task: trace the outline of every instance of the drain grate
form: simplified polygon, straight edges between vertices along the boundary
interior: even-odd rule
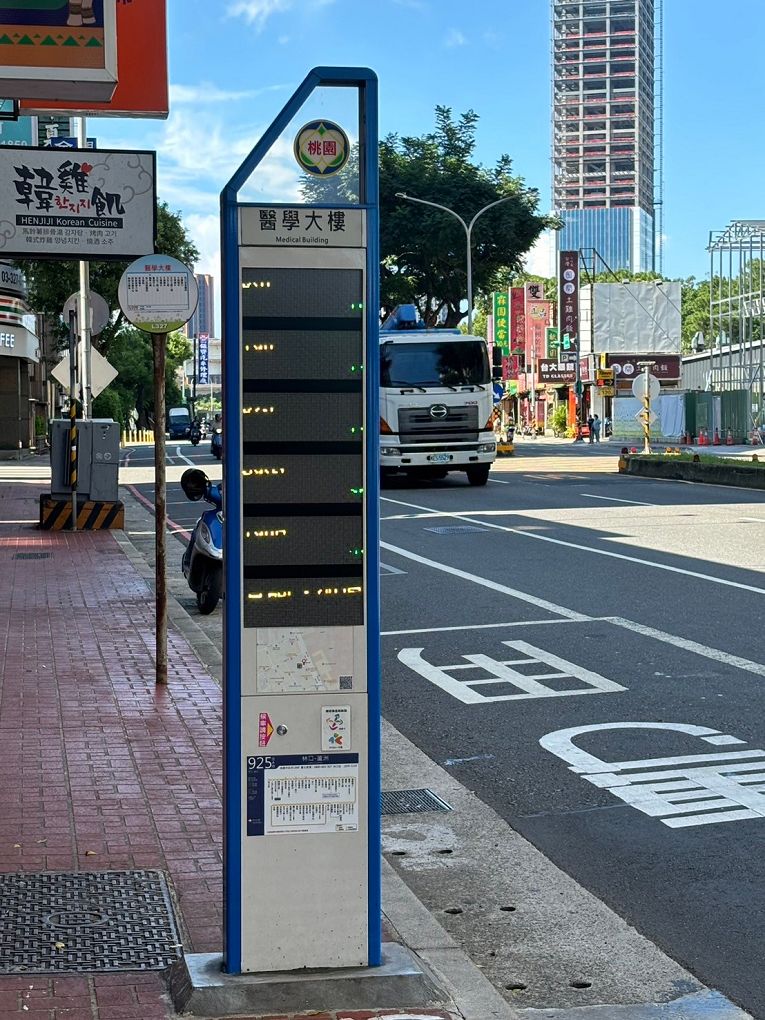
[[[464,526],[441,526],[425,528],[426,531],[442,535],[450,534],[473,533],[485,533],[487,529],[480,527],[466,525]]]
[[[128,871],[122,872],[70,873],[21,873],[0,875],[0,974],[29,973],[104,972],[165,969],[181,956],[181,947],[165,877],[158,871]]]
[[[18,552],[13,555],[12,559],[23,560],[37,560],[50,558],[51,554],[50,552]]]
[[[381,815],[387,815],[428,812],[448,812],[452,810],[451,806],[427,788],[392,791],[383,791],[381,797]]]

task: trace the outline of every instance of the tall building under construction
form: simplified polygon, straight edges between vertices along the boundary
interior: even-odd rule
[[[604,270],[603,262],[612,270],[647,271],[661,269],[661,193],[662,67],[661,0],[552,0],[553,92],[553,206],[565,225],[557,234],[557,250],[579,250],[598,253],[593,265],[596,272]]]

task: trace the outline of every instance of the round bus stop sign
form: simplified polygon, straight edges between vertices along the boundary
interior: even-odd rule
[[[181,261],[169,256],[153,254],[145,256],[132,262],[123,273],[118,286],[118,299],[121,310],[130,323],[143,331],[151,333],[168,333],[181,328],[192,316],[198,303],[198,286],[192,271]]]

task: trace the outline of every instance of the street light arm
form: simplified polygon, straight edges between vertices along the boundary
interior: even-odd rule
[[[515,197],[516,196],[505,196],[485,206],[474,215],[468,226],[468,231],[472,231],[473,226],[478,218],[485,212],[490,209]]]
[[[402,192],[396,192],[395,196],[409,201],[433,207],[448,213],[456,218],[462,225],[466,232],[469,230],[468,226],[464,219],[457,213],[453,210],[441,204],[426,200],[414,197]]]

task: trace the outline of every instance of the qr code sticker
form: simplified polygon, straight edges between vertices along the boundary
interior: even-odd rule
[[[353,677],[349,675],[341,675],[339,678],[339,690],[353,690]]]

